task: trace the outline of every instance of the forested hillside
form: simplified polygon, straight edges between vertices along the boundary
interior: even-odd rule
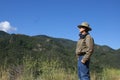
[[[77,60],[75,54],[76,41],[68,40],[69,39],[55,38],[44,35],[41,35],[31,36],[20,34],[9,34],[5,32],[1,31],[0,32],[0,66],[5,66],[6,69],[12,65],[23,65],[23,62],[27,59],[31,59],[32,61],[36,61],[34,68],[36,67],[38,68],[34,70],[38,72],[38,73],[41,72],[37,66],[37,64],[39,64],[46,61],[50,62],[53,61],[57,61],[60,65],[61,63],[60,67],[64,68],[65,70],[72,69],[70,70],[75,70],[77,65]],[[93,71],[101,72],[103,68],[107,67],[118,68],[120,69],[120,63],[118,63],[120,54],[120,49],[116,50],[113,49],[107,46],[101,46],[96,44],[95,46],[95,50],[91,58],[91,64],[90,66]]]

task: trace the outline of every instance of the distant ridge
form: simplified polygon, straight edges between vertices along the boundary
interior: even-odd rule
[[[76,57],[75,55],[76,41],[68,40],[70,39],[56,38],[50,37],[46,35],[42,35],[30,36],[22,34],[9,34],[3,31],[0,31],[0,59],[2,62],[1,61],[0,65],[3,65],[5,61],[6,62],[9,64],[15,64],[17,63],[22,64],[23,61],[25,56],[30,56],[36,60],[37,59],[41,59],[41,61],[50,60],[57,60],[61,63],[63,67],[68,68],[66,67],[75,68],[76,66]],[[120,49],[116,50],[113,49],[108,46],[104,45],[105,46],[101,46],[97,44],[95,44],[95,49],[93,54],[91,58],[91,69],[99,71],[100,70],[106,66],[112,67],[115,68],[119,68],[120,70],[120,63],[118,63],[120,54]],[[67,66],[64,66],[65,65]]]

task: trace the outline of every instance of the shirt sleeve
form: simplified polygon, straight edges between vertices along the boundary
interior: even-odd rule
[[[93,52],[94,48],[94,41],[92,37],[90,36],[86,37],[86,41],[85,39],[86,45],[86,50],[87,48],[86,53],[84,56],[82,60],[86,62],[88,59],[89,61],[89,59]]]

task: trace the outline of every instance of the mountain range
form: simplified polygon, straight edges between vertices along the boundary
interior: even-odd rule
[[[77,62],[76,55],[75,57],[75,53],[76,43],[78,42],[71,40],[67,39],[59,38],[50,37],[46,35],[40,35],[30,36],[22,34],[10,34],[3,31],[0,31],[0,65],[5,65],[6,63],[8,67],[9,65],[14,64],[22,64],[23,61],[25,57],[30,57],[34,59],[35,60],[44,61],[48,60],[48,61],[53,60],[57,60],[63,65],[61,66],[67,69],[68,67],[72,69],[75,69]],[[120,49],[116,50],[106,45],[100,46],[102,45],[95,44],[94,51],[94,52],[91,58],[91,62],[90,66],[92,70],[94,70],[99,71],[105,67],[109,67],[116,68],[120,69],[120,63],[117,61],[119,61],[120,53]]]

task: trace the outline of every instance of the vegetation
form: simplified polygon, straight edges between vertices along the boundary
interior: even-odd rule
[[[78,78],[77,74],[77,70],[70,71],[72,70],[70,69],[66,71],[64,68],[59,67],[62,66],[56,61],[49,61],[43,62],[40,64],[38,64],[38,68],[36,68],[35,69],[35,65],[38,63],[35,61],[30,60],[32,59],[26,59],[28,60],[24,61],[24,65],[22,66],[18,65],[20,66],[14,66],[10,68],[4,69],[1,68],[0,73],[1,77],[0,75],[0,80],[77,80]],[[91,72],[91,80],[119,80],[120,78],[120,70],[115,69],[111,68],[105,68],[101,73]],[[37,71],[40,71],[41,72],[37,72]],[[36,72],[36,70],[37,69],[37,70]]]
[[[76,68],[77,63],[76,59],[75,54],[76,41],[69,40],[67,39],[55,38],[49,37],[44,35],[30,36],[19,34],[9,34],[5,32],[1,31],[0,32],[0,76],[0,80],[77,80],[77,66]],[[113,49],[107,46],[101,46],[96,44],[95,46],[95,50],[91,58],[91,65],[90,65],[92,80],[119,80],[120,78],[120,63],[118,63],[119,58],[120,54],[120,49],[116,50]],[[117,76],[116,74],[117,72]]]

